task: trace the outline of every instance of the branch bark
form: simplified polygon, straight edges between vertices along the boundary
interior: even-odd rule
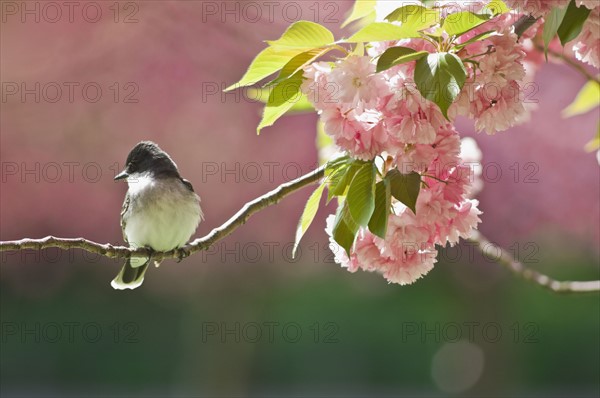
[[[547,49],[547,53],[554,57],[563,61],[572,68],[581,74],[590,81],[593,81],[600,85],[600,78],[599,78],[588,71],[584,65],[576,60],[564,54],[559,53],[551,49]],[[534,44],[537,50],[544,53],[544,46],[541,44],[536,42]]]
[[[325,167],[321,166],[317,169],[294,180],[282,184],[273,190],[247,203],[234,215],[222,225],[214,229],[208,234],[189,243],[184,247],[166,252],[152,252],[152,259],[157,260],[169,258],[183,258],[197,252],[208,248],[218,241],[226,237],[243,224],[255,213],[277,203],[290,194],[323,178]],[[82,238],[60,238],[50,236],[40,239],[24,239],[12,241],[0,241],[0,251],[40,250],[50,248],[59,248],[64,250],[75,249],[80,249],[110,258],[147,257],[151,252],[145,248],[132,249],[124,246],[114,246],[110,243],[102,244]]]
[[[229,235],[248,220],[252,215],[272,205],[276,204],[290,194],[308,185],[315,183],[324,177],[324,165],[317,169],[292,181],[282,184],[273,190],[247,203],[234,215],[222,225],[214,229],[208,234],[191,242],[182,248],[166,252],[152,252],[153,259],[158,260],[168,258],[183,258],[200,251],[208,249],[213,244]],[[600,280],[594,281],[558,281],[548,276],[527,267],[513,258],[510,253],[491,242],[476,231],[469,240],[475,243],[481,252],[492,247],[500,254],[495,260],[519,277],[557,293],[577,293],[600,292]],[[82,238],[60,238],[49,236],[41,239],[25,239],[0,242],[0,251],[42,250],[48,248],[59,248],[64,250],[79,249],[110,258],[145,257],[150,254],[149,250],[144,248],[134,249],[122,246],[114,246],[110,243],[102,244]]]
[[[511,253],[495,244],[491,242],[476,230],[469,241],[473,242],[482,253],[493,247],[495,253],[501,253],[498,257],[494,258],[495,261],[509,270],[517,276],[525,280],[552,291],[556,293],[577,293],[600,292],[600,280],[590,281],[559,281],[539,272],[526,267],[524,264],[514,259]]]

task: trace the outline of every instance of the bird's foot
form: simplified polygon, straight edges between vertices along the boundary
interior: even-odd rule
[[[155,257],[155,250],[153,249],[149,246],[144,246],[144,248],[147,252],[148,254],[148,258],[151,259],[154,257]]]
[[[178,260],[177,259],[178,264],[180,262],[191,255],[191,251],[190,250],[185,248],[186,247],[181,247],[183,248],[179,248],[177,252],[177,256]]]

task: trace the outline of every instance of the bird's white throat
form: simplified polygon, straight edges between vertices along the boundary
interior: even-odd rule
[[[134,173],[127,177],[127,182],[129,187],[129,191],[130,195],[136,196],[136,195],[145,190],[153,188],[156,182],[154,178],[148,173]]]

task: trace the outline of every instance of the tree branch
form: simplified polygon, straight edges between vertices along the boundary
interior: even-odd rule
[[[222,225],[214,229],[208,234],[191,242],[184,247],[166,252],[152,252],[153,260],[159,260],[167,258],[179,258],[186,257],[196,252],[207,249],[216,242],[226,237],[243,224],[255,213],[265,208],[278,203],[282,199],[292,193],[323,178],[325,166],[321,166],[317,169],[294,180],[282,184],[273,190],[245,204],[238,212]],[[50,236],[40,239],[25,239],[13,241],[0,241],[0,252],[8,251],[33,250],[39,250],[49,248],[58,248],[66,250],[73,249],[80,249],[110,258],[147,257],[151,252],[145,248],[132,249],[128,247],[97,243],[83,238],[58,238]]]
[[[479,250],[483,253],[491,248],[500,255],[493,260],[502,265],[516,275],[521,278],[557,293],[575,293],[600,292],[600,280],[590,281],[558,281],[544,274],[528,268],[519,261],[514,259],[511,253],[491,242],[477,231],[474,231],[473,235],[468,240],[476,245]]]
[[[321,167],[292,181],[282,184],[273,190],[245,204],[238,212],[222,225],[214,229],[208,234],[191,242],[182,248],[166,252],[152,252],[153,259],[158,260],[168,258],[180,258],[188,256],[199,251],[207,249],[215,243],[229,235],[248,220],[252,215],[278,202],[292,193],[323,178],[325,166]],[[558,281],[538,272],[528,268],[518,261],[514,259],[510,253],[494,244],[476,231],[469,241],[474,242],[482,253],[491,247],[501,254],[495,260],[519,277],[557,293],[573,293],[600,292],[600,281]],[[27,239],[0,242],[0,251],[40,250],[48,248],[58,248],[66,250],[75,249],[80,249],[110,258],[145,257],[151,253],[146,248],[132,249],[128,247],[97,243],[83,238],[58,238],[49,236],[41,239]]]
[[[593,81],[600,84],[600,79],[589,72],[583,64],[574,59],[551,49],[547,49],[547,53],[554,57],[563,61],[567,64],[585,77],[590,81]],[[542,44],[535,42],[535,46],[538,51],[544,52],[544,47]]]

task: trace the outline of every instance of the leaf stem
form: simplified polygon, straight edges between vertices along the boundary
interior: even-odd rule
[[[330,46],[331,48],[336,49],[342,52],[347,56],[350,55],[350,52],[344,47],[338,44],[334,44]]]
[[[473,61],[473,58],[491,54],[496,52],[496,50],[494,46],[492,45],[488,45],[488,48],[486,52],[478,54],[476,54],[462,60],[464,62],[468,62]]]

